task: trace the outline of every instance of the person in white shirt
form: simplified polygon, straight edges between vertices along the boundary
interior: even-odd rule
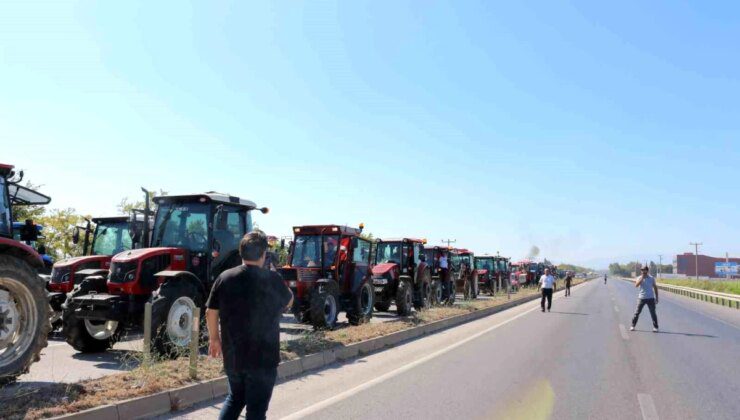
[[[550,274],[549,268],[546,268],[544,274],[540,278],[538,287],[542,292],[541,304],[542,312],[545,312],[545,300],[547,300],[547,311],[549,312],[551,308],[552,304],[552,298],[553,292],[556,286],[555,282],[555,278]]]
[[[450,295],[454,292],[454,286],[452,286],[449,277],[448,260],[446,255],[446,251],[443,251],[440,256],[438,261],[441,272],[441,277],[443,286],[446,290],[446,295],[451,303]]]

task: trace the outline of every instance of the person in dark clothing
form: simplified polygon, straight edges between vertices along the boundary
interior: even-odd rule
[[[293,295],[278,273],[263,268],[266,256],[267,240],[263,232],[256,230],[244,236],[240,243],[239,252],[244,264],[225,271],[216,279],[207,302],[206,318],[209,335],[209,353],[211,357],[222,358],[230,390],[220,414],[220,419],[237,419],[246,405],[246,418],[258,420],[265,419],[277,375],[277,367],[280,361],[279,344],[279,322],[283,311],[292,304]]]
[[[543,275],[540,278],[538,288],[541,289],[542,294],[541,301],[541,308],[542,312],[545,312],[545,303],[547,300],[547,309],[548,313],[551,310],[553,293],[556,286],[556,281],[554,277],[550,274],[549,268],[546,268]]]
[[[658,290],[656,281],[653,277],[649,275],[649,266],[644,266],[641,270],[641,275],[635,283],[635,287],[639,289],[638,294],[638,305],[631,324],[630,331],[634,331],[640,315],[645,305],[647,305],[653,322],[653,332],[658,332],[659,330],[658,321],[656,311],[656,305],[659,301],[658,296]]]
[[[566,297],[571,295],[570,288],[571,288],[572,278],[572,274],[569,272],[568,272],[565,279],[565,295]]]

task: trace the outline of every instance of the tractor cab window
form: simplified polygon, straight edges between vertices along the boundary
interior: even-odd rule
[[[460,271],[461,267],[461,259],[460,255],[455,253],[451,253],[449,260],[449,264],[450,268],[454,271]]]
[[[353,252],[353,262],[358,263],[369,263],[370,250],[371,246],[370,242],[360,238],[355,238],[354,241],[356,241]]]
[[[493,266],[490,259],[476,259],[475,262],[475,268],[478,269],[483,269],[491,271],[493,271]]]
[[[299,235],[295,237],[291,265],[295,267],[316,268],[321,267],[322,248],[323,248],[324,258],[323,267],[328,268],[332,265],[338,248],[339,236],[323,236],[323,245],[321,235]]]
[[[2,176],[0,176],[0,236],[4,236],[8,237],[11,236],[11,218],[9,201],[7,196],[6,179]]]
[[[424,249],[423,251],[423,255],[424,255],[426,259],[426,263],[434,270],[434,269],[438,268],[439,262],[438,264],[438,259],[439,255],[438,254],[436,259],[434,254],[435,254],[433,249]]]
[[[92,255],[114,255],[124,251],[132,249],[132,239],[129,233],[129,223],[125,222],[117,223],[102,223],[96,226],[93,242]]]
[[[376,254],[376,264],[387,263],[391,262],[394,263],[401,264],[401,244],[397,242],[382,242],[378,244]]]
[[[199,203],[163,203],[158,208],[156,216],[153,237],[155,246],[184,248],[194,252],[205,252],[209,249],[208,238],[208,226],[210,209],[210,205]]]
[[[239,243],[246,232],[245,219],[243,215],[244,211],[237,207],[224,205],[220,207],[220,211],[215,211],[214,216],[213,233],[214,245],[220,252],[224,253],[238,249]]]

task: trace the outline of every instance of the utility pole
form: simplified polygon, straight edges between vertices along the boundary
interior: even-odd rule
[[[658,269],[657,278],[660,279],[660,275],[662,270],[662,255],[659,254],[659,262]]]
[[[441,242],[446,243],[448,248],[450,248],[450,244],[456,242],[456,239],[442,239]]]
[[[703,245],[703,243],[693,243],[693,242],[689,244],[696,247],[695,248],[695,258],[696,278],[697,282],[699,278],[699,276],[698,271],[699,273],[698,266],[698,250],[699,246]]]
[[[730,278],[729,258],[729,254],[727,251],[726,254],[726,279],[729,280]]]

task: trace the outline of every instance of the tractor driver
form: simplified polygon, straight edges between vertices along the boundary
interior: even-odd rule
[[[332,237],[328,237],[324,243],[324,263],[323,261],[324,268],[327,268],[333,264],[336,254],[338,246],[337,239]]]

